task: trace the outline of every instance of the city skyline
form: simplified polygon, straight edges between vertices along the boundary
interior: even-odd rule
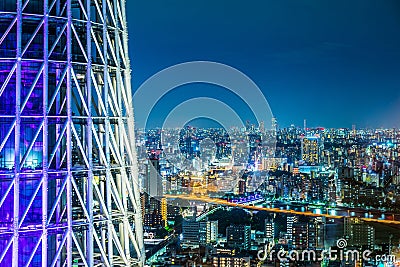
[[[400,129],[372,130],[334,129],[291,127],[262,134],[263,128],[248,124],[243,128],[233,129],[229,132],[222,129],[206,129],[191,127],[179,129],[137,129],[137,144],[142,202],[144,206],[144,230],[150,234],[162,238],[167,232],[159,232],[166,224],[179,238],[169,235],[170,246],[164,240],[147,242],[147,247],[153,247],[161,252],[149,254],[148,263],[158,267],[173,264],[200,263],[200,259],[207,259],[205,266],[236,266],[291,266],[298,263],[308,266],[382,266],[397,267],[400,254],[399,218],[400,163],[399,159]],[[290,263],[283,261],[270,251],[313,251],[318,255],[329,248],[346,253],[353,251],[374,251],[378,257],[358,260],[339,259],[335,257],[316,260],[290,259]],[[157,194],[146,185],[154,179],[156,170],[163,189]],[[159,186],[153,182],[154,189]],[[276,119],[271,122],[276,126]]]
[[[221,129],[228,130],[232,128],[236,128],[236,125],[226,129],[216,122],[215,121],[211,121],[205,118],[200,118],[192,121],[186,124],[185,123],[185,127],[191,127],[199,129]],[[400,129],[399,127],[358,127],[358,125],[354,124],[347,127],[323,127],[325,126],[317,123],[312,125],[307,124],[306,127],[308,129],[323,129],[332,130],[343,129],[354,130],[352,129],[359,130],[383,130]],[[291,128],[304,129],[304,120],[302,124],[294,124],[280,125],[278,120],[277,129],[286,129]],[[184,129],[177,125],[176,127],[155,127],[153,128],[149,127],[143,128],[137,127],[136,130],[143,131],[149,131],[157,129],[169,130],[172,129]],[[250,124],[257,128],[260,125]],[[307,119],[306,122],[307,123]]]
[[[397,75],[400,69],[400,22],[398,13],[399,5],[397,1],[386,1],[378,5],[372,1],[336,1],[330,4],[313,1],[275,3],[267,1],[257,1],[252,5],[242,4],[237,1],[231,1],[228,6],[222,2],[206,2],[185,4],[181,1],[151,3],[135,1],[129,1],[126,6],[132,16],[128,16],[128,24],[132,43],[130,50],[133,60],[133,90],[137,89],[144,81],[162,69],[179,63],[196,60],[206,60],[220,62],[238,69],[247,75],[260,87],[269,103],[273,113],[283,126],[302,125],[303,119],[307,119],[309,125],[336,128],[342,127],[351,128],[353,124],[361,128],[400,127],[398,118],[400,102],[400,80]],[[215,86],[203,84],[182,85],[186,89],[183,97],[178,88],[166,102],[183,101],[190,98],[206,95],[218,99],[226,99],[230,97]],[[167,113],[175,104],[165,105],[161,111]],[[239,103],[234,108],[243,109]]]

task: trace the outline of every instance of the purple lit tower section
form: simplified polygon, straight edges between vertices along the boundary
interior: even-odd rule
[[[143,266],[144,256],[142,225],[135,145],[134,127],[127,36],[125,5],[124,0],[0,0],[0,266],[14,267],[21,266]]]

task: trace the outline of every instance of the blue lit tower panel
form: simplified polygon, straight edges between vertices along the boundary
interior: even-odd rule
[[[125,1],[119,0],[0,0],[0,266],[142,266],[144,259],[143,238],[139,190],[137,180],[137,163],[134,142],[132,99],[130,85],[130,65],[128,54]]]

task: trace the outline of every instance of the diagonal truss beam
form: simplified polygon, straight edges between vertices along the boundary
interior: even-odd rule
[[[15,47],[7,47],[5,57],[0,60],[0,98],[15,100],[4,114],[0,102],[0,152],[7,155],[7,166],[0,160],[0,216],[7,212],[7,227],[0,229],[0,233],[6,240],[0,242],[0,265],[6,262],[15,267],[21,265],[29,266],[41,258],[42,267],[52,266],[73,267],[73,259],[81,266],[92,267],[99,262],[106,266],[128,266],[144,264],[143,237],[139,193],[136,154],[133,138],[133,113],[126,25],[125,2],[121,0],[15,0],[15,9],[6,20],[0,20],[0,26],[5,30],[0,35],[0,46],[12,39],[16,39]],[[44,1],[41,10],[37,10],[37,1]],[[29,246],[22,250],[21,243]],[[7,209],[11,205],[11,213]]]

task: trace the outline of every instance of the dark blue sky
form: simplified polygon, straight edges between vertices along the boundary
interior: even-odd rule
[[[360,127],[400,127],[400,1],[396,0],[337,0],[333,1],[309,0],[258,0],[248,1],[228,0],[127,0],[128,23],[134,90],[148,78],[157,72],[174,64],[196,60],[206,60],[219,62],[235,67],[250,77],[263,91],[280,125],[285,126],[292,124],[301,125],[306,117],[310,126],[339,127],[350,127],[353,123]],[[209,86],[196,84],[190,89],[194,96],[216,91]],[[167,100],[161,109],[170,109]],[[187,93],[186,98],[193,97]]]

